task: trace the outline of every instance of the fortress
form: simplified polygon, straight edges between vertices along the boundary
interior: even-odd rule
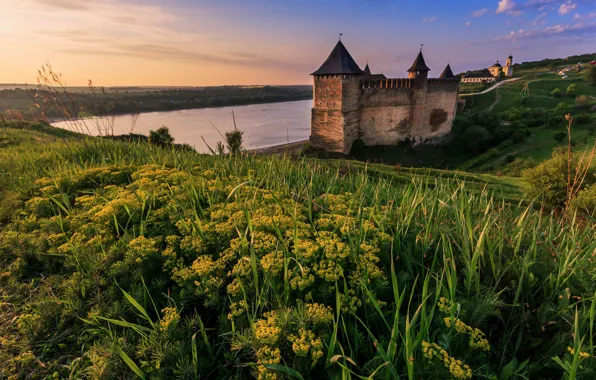
[[[417,143],[442,137],[450,132],[456,112],[458,96],[459,83],[448,64],[439,78],[428,78],[429,70],[421,50],[408,72],[408,78],[387,78],[381,74],[372,74],[368,65],[362,71],[340,40],[320,68],[312,74],[314,78],[314,103],[312,111],[310,141],[312,145],[326,150],[348,154],[355,140],[361,140],[366,146],[395,145],[402,141],[409,139]]]

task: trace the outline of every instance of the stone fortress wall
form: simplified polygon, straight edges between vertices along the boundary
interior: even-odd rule
[[[310,140],[312,145],[333,152],[349,153],[354,142],[359,139],[367,146],[395,145],[404,140],[409,139],[418,143],[439,138],[449,133],[456,114],[459,84],[448,65],[440,78],[427,78],[428,71],[421,52],[410,70],[410,78],[387,78],[382,75],[371,75],[367,65],[364,71],[360,69],[340,41],[321,68],[314,73],[313,103]]]

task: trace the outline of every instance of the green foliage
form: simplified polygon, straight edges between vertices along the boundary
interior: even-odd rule
[[[162,147],[170,147],[173,145],[174,139],[171,135],[168,128],[164,126],[156,130],[151,130],[149,136],[149,143],[155,145]]]
[[[585,79],[588,85],[591,86],[596,86],[596,66],[589,66],[584,72]]]
[[[596,184],[592,184],[592,185],[579,192],[577,197],[572,200],[571,204],[573,208],[581,213],[588,215],[592,217],[596,218]]]
[[[551,93],[552,96],[556,98],[560,98],[562,94],[561,90],[559,88],[555,88]]]
[[[226,140],[226,144],[229,152],[233,156],[239,155],[242,149],[243,135],[244,132],[236,129],[233,131],[225,133]]]
[[[537,164],[537,162],[531,158],[527,159],[520,158],[514,158],[511,162],[510,161],[504,170],[503,169],[503,174],[510,176],[519,177],[522,175],[523,170],[534,168]]]
[[[491,136],[489,132],[482,126],[477,125],[469,128],[461,135],[461,138],[464,142],[466,149],[472,152],[480,152],[486,150],[487,147],[490,146]]]
[[[553,135],[553,138],[559,143],[563,142],[567,136],[567,133],[565,132],[558,132]]]
[[[573,83],[569,85],[566,90],[566,94],[569,96],[576,96],[578,92],[577,84]]]
[[[571,112],[571,108],[568,104],[564,102],[560,102],[557,106],[554,111],[554,115],[562,117],[563,116],[570,113]]]
[[[148,89],[144,88],[129,89],[117,88],[107,88],[105,92],[96,94],[98,98],[94,97],[88,87],[68,88],[72,93],[75,112],[72,114],[78,114],[79,109],[96,110],[96,104],[107,100],[114,101],[112,113],[119,114],[137,113],[215,107],[242,105],[312,99],[312,86],[306,85],[298,86],[213,86],[197,88],[173,88],[169,89],[159,88]],[[36,100],[53,95],[46,91],[38,91],[34,89],[8,89],[0,91],[0,116],[8,109],[31,118],[40,116],[41,109],[34,106]],[[55,109],[51,108],[44,110],[49,117],[63,117],[62,113]]]
[[[579,354],[593,351],[594,292],[593,231],[584,223],[562,223],[558,216],[502,200],[495,188],[465,173],[403,169],[345,161],[306,160],[250,155],[245,157],[211,156],[104,139],[16,146],[0,149],[0,169],[6,174],[2,188],[23,197],[9,223],[0,227],[0,355],[2,376],[20,378],[283,378],[437,378],[561,378],[565,370],[551,360],[556,356],[580,376],[591,379],[596,369],[592,358],[584,359],[575,370],[569,347]]]
[[[563,148],[554,150],[551,159],[544,161],[534,168],[525,170],[522,174],[524,179],[527,184],[526,193],[529,197],[543,199],[545,204],[550,207],[563,207],[567,198],[568,164],[567,152]],[[572,153],[571,160],[571,176],[572,180],[577,176],[578,156]],[[593,181],[594,173],[593,169],[588,173],[584,186],[588,185]],[[563,133],[563,140],[566,134]]]

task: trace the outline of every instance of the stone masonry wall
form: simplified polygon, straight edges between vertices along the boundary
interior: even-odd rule
[[[418,142],[439,138],[450,132],[456,111],[458,96],[458,82],[454,80],[430,79],[421,81],[405,79],[389,79],[381,81],[361,83],[358,76],[329,75],[315,77],[314,96],[314,106],[312,111],[311,144],[329,151],[349,153],[355,139],[361,139],[366,146],[385,145],[394,145],[406,139]]]
[[[347,75],[322,75],[315,77],[313,100],[314,104],[312,111],[311,133],[310,140],[312,145],[330,151],[349,153],[353,142],[358,138],[358,132],[360,116],[359,108],[360,104],[359,98],[360,94],[360,77]]]
[[[311,132],[310,141],[313,146],[322,148],[329,151],[344,151],[344,135],[342,107],[342,79],[337,75],[314,76],[313,99],[313,106],[311,118]]]
[[[366,146],[385,145],[394,145],[406,139],[410,139],[418,142],[440,137],[450,132],[455,113],[457,101],[457,82],[434,79],[419,83],[413,82],[401,87],[389,84],[393,79],[378,86],[363,85],[361,96],[360,137]]]

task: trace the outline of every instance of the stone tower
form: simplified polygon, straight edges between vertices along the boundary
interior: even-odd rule
[[[408,71],[408,78],[413,79],[420,81],[425,81],[428,77],[428,73],[431,69],[426,65],[421,49],[414,62]]]
[[[320,68],[312,74],[314,79],[313,96],[314,101],[312,112],[310,140],[313,146],[325,148],[326,150],[345,153],[350,151],[353,142],[358,138],[360,95],[360,79],[364,74],[343,44],[340,39]]]
[[[506,64],[504,71],[506,76],[509,77],[513,76],[512,67],[512,62],[513,58],[511,54],[507,59]]]

